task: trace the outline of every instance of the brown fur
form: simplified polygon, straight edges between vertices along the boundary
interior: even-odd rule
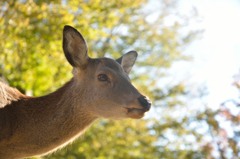
[[[94,121],[95,117],[88,116],[84,111],[79,111],[74,108],[74,102],[68,102],[74,100],[67,94],[71,93],[65,88],[72,85],[72,80],[65,85],[57,91],[49,95],[43,97],[35,98],[24,96],[20,94],[18,100],[13,101],[9,104],[0,110],[0,158],[7,159],[7,158],[11,159],[25,157],[25,155],[30,156],[43,154],[53,150],[58,147],[69,142],[73,138],[77,137],[82,131]],[[8,96],[16,95],[16,93],[12,92]],[[59,100],[62,97],[68,101],[63,101]],[[65,104],[65,107],[62,106]]]
[[[136,52],[131,52],[121,57],[121,63],[111,59],[106,58],[94,59],[89,58],[86,52],[87,47],[83,38],[74,28],[68,26],[64,28],[64,41],[63,45],[65,54],[69,62],[73,67],[73,78],[62,87],[53,93],[40,97],[29,97],[22,94],[17,90],[6,85],[0,82],[0,159],[14,159],[47,154],[67,144],[82,134],[91,123],[98,118],[139,118],[143,117],[144,113],[150,109],[150,103],[134,87],[130,82],[126,72],[124,69],[125,68],[129,71],[134,63],[136,56]],[[106,81],[98,78],[102,73],[108,77]]]

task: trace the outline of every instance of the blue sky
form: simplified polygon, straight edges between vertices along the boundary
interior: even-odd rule
[[[218,105],[225,100],[232,98],[237,97],[238,93],[236,89],[232,86],[233,78],[234,74],[237,74],[240,68],[240,1],[236,0],[190,0],[180,0],[179,3],[179,11],[183,13],[188,14],[194,7],[197,11],[200,19],[198,22],[190,24],[190,28],[194,29],[196,28],[200,28],[204,29],[204,33],[202,34],[202,38],[197,40],[190,45],[186,48],[185,52],[191,55],[193,55],[194,59],[191,63],[191,73],[190,77],[192,82],[201,83],[205,83],[208,89],[209,94],[206,102],[213,107]]]

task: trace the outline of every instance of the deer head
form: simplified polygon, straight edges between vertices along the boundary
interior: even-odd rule
[[[65,26],[63,32],[63,47],[64,53],[68,61],[73,67],[73,76],[74,84],[73,88],[76,93],[72,95],[74,95],[74,99],[76,102],[76,107],[80,102],[85,104],[81,104],[81,108],[89,114],[96,117],[112,118],[116,119],[123,118],[140,118],[144,116],[144,113],[150,109],[151,103],[148,98],[142,95],[131,83],[128,75],[130,72],[136,60],[137,56],[137,51],[131,51],[125,54],[121,57],[119,59],[115,60],[108,58],[96,58],[96,59],[88,57],[88,48],[86,42],[81,34],[77,30],[70,26]],[[83,91],[78,90],[79,87],[84,87]]]

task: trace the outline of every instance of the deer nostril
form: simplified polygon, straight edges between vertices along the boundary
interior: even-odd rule
[[[151,101],[144,96],[142,96],[138,98],[139,103],[147,110],[149,110],[151,106]]]

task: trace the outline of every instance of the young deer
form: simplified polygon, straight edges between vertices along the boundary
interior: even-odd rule
[[[70,26],[65,26],[63,32],[63,47],[64,53],[68,61],[73,67],[73,78],[62,87],[53,93],[40,97],[33,97],[25,96],[15,89],[8,86],[0,82],[0,159],[14,159],[47,154],[67,144],[80,136],[83,132],[92,122],[98,118],[110,118],[114,119],[127,118],[142,118],[145,112],[149,110],[151,105],[150,101],[137,90],[130,82],[128,75],[136,59],[137,55],[136,51],[131,51],[124,55],[116,61],[108,58],[101,58],[93,59],[88,56],[88,50],[86,42],[80,33],[75,29]]]

